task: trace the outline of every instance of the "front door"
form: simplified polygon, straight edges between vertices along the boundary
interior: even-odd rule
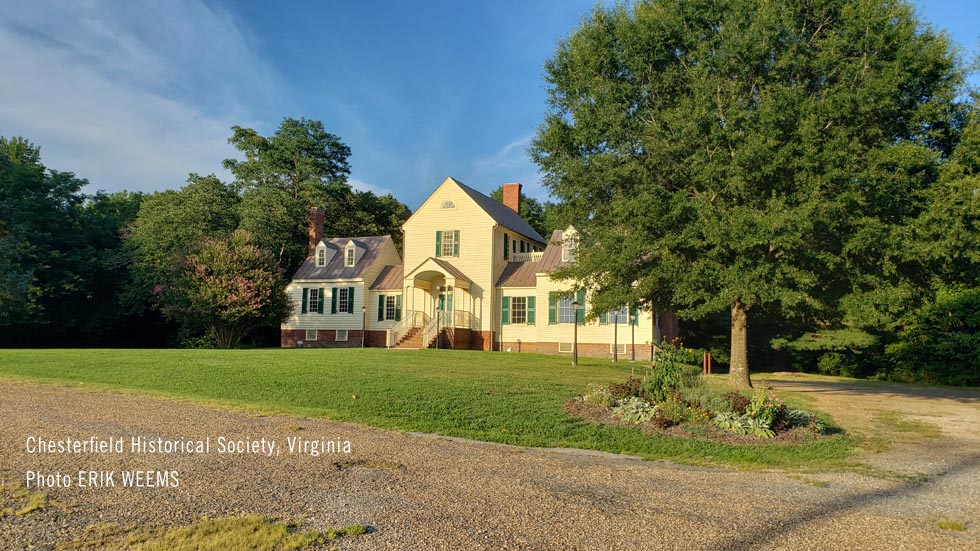
[[[444,311],[452,311],[453,307],[453,296],[451,292],[448,293],[444,292],[439,294],[438,301],[438,309]]]

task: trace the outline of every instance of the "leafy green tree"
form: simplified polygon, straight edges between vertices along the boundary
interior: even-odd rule
[[[133,278],[126,297],[129,310],[135,313],[148,308],[162,308],[171,313],[167,316],[180,325],[185,335],[190,335],[199,329],[195,315],[179,318],[176,314],[179,310],[170,305],[183,300],[176,288],[185,267],[186,258],[195,252],[205,240],[226,238],[238,225],[237,213],[240,199],[233,189],[212,175],[203,177],[191,173],[187,185],[178,191],[168,190],[147,196],[141,202],[135,222],[131,225],[127,242],[133,261]]]
[[[7,327],[4,332],[7,337],[22,342],[36,335],[33,331],[57,321],[56,330],[62,330],[71,325],[72,317],[63,314],[67,306],[87,297],[86,284],[93,274],[93,248],[83,239],[80,215],[80,208],[84,198],[80,191],[87,182],[70,173],[50,170],[40,162],[40,148],[20,137],[8,139],[0,137],[0,255],[0,264],[4,269],[0,281],[0,327]]]
[[[241,227],[252,233],[258,246],[273,253],[282,267],[288,272],[294,271],[306,256],[309,207],[317,206],[327,209],[329,225],[350,214],[343,207],[352,193],[346,179],[350,172],[348,161],[350,150],[336,135],[326,132],[321,121],[286,118],[271,137],[260,136],[255,130],[235,126],[229,142],[245,155],[245,160],[226,159],[223,165],[235,175],[235,185],[242,196]]]
[[[241,227],[251,232],[258,246],[273,253],[287,274],[291,274],[307,256],[308,210],[316,205],[327,212],[324,231],[326,236],[355,236],[391,234],[399,244],[401,240],[401,225],[410,215],[409,209],[390,195],[379,197],[370,192],[359,192],[352,189],[346,180],[350,172],[348,161],[350,150],[339,137],[326,131],[321,121],[285,118],[273,136],[263,137],[254,130],[235,126],[229,142],[245,155],[245,160],[228,159],[223,163],[236,177],[235,187],[241,192]]]
[[[174,299],[166,303],[165,312],[179,320],[193,318],[205,328],[219,348],[233,348],[249,329],[261,325],[277,325],[290,314],[290,306],[285,290],[285,282],[272,255],[252,244],[252,236],[245,230],[236,230],[228,238],[209,238],[204,240],[197,251],[186,258],[184,267],[175,287]]]
[[[863,274],[878,268],[864,247],[916,214],[914,204],[931,186],[935,163],[948,151],[955,120],[955,97],[963,76],[945,36],[919,24],[909,3],[872,0],[833,0],[825,2],[735,0],[699,3],[676,0],[654,0],[597,9],[559,48],[545,69],[551,107],[532,145],[532,157],[543,169],[550,192],[575,212],[580,233],[577,266],[560,274],[582,281],[596,292],[596,309],[623,302],[675,306],[679,314],[693,319],[724,309],[731,317],[731,382],[750,387],[747,345],[750,312],[761,307],[775,308],[788,317],[833,317],[837,298],[853,288],[864,289]]]

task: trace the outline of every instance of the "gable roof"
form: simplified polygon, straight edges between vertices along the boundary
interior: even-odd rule
[[[452,181],[495,221],[499,224],[541,244],[546,244],[545,239],[532,228],[515,212],[508,207],[453,178],[449,177]]]
[[[549,273],[553,272],[557,269],[568,265],[571,263],[562,261],[562,246],[563,230],[555,230],[552,234],[551,238],[540,260],[537,264],[537,273]]]
[[[371,285],[370,290],[402,290],[403,280],[403,265],[386,265],[379,274],[374,283]]]
[[[364,272],[373,264],[386,244],[393,243],[392,238],[388,235],[347,238],[333,238],[320,240],[323,245],[340,253],[348,243],[353,241],[356,246],[365,249],[353,267],[345,267],[345,259],[343,254],[334,254],[325,266],[319,267],[315,265],[315,254],[308,256],[292,278],[295,279],[354,279],[363,277]]]

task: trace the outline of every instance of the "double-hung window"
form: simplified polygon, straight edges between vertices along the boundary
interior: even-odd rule
[[[396,296],[390,295],[385,297],[385,312],[384,316],[385,320],[394,320],[396,316]]]
[[[319,268],[325,266],[326,262],[325,248],[321,247],[317,251],[317,260],[316,264]]]
[[[317,312],[322,311],[319,306],[321,298],[320,295],[320,290],[317,288],[310,288],[307,293],[308,295],[307,312]]]
[[[620,324],[622,325],[630,323],[629,322],[628,312],[626,307],[623,307],[618,310],[610,311],[609,314],[609,323]]]
[[[564,296],[559,298],[558,303],[559,323],[575,323],[575,313],[573,303],[575,299],[571,296]]]
[[[348,247],[346,250],[346,264],[345,262],[346,267],[353,267],[355,263],[355,247]]]
[[[511,323],[516,324],[523,324],[527,323],[527,297],[511,297]]]
[[[338,306],[337,310],[340,312],[353,312],[349,307],[349,289],[343,287],[338,289]]]
[[[436,248],[435,246],[436,257],[459,257],[460,245],[460,234],[459,230],[445,230],[436,232]]]

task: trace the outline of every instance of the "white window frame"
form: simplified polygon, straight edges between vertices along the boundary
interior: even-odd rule
[[[515,324],[527,324],[527,296],[516,296],[514,297],[510,297],[510,323]]]
[[[345,342],[349,340],[349,330],[345,329],[337,329],[335,332],[335,342]]]
[[[384,320],[387,321],[395,320],[397,316],[396,301],[397,296],[393,295],[385,295],[385,303]]]
[[[576,240],[574,237],[566,237],[562,243],[562,262],[569,262],[574,261],[575,256]]]
[[[573,303],[575,299],[571,296],[567,296],[563,297],[558,297],[557,307],[558,311],[558,324],[567,323],[574,323],[576,320],[576,315]],[[581,304],[580,308],[584,306]]]
[[[614,348],[614,345],[610,343],[609,348],[610,354],[614,354],[614,349],[618,348],[618,354],[623,355],[627,354],[627,343],[617,343]]]
[[[353,309],[348,307],[349,298],[348,287],[338,287],[337,296],[337,313],[347,313]]]
[[[558,353],[572,353],[573,346],[571,342],[558,342]]]
[[[455,230],[443,230],[441,240],[441,257],[454,257],[455,239]]]
[[[318,313],[319,310],[320,292],[319,288],[309,288],[308,290],[307,313]]]
[[[306,331],[305,340],[308,341],[314,341],[318,340],[318,330],[314,329],[307,329]]]
[[[319,247],[317,250],[317,259],[316,264],[319,268],[325,266],[326,262],[326,256],[324,247]]]
[[[356,253],[355,248],[356,247],[350,246],[346,248],[345,255],[345,263],[346,267],[353,267],[355,264]]]
[[[629,325],[629,313],[627,307],[622,307],[618,312],[615,310],[609,311],[607,317],[609,324]]]

